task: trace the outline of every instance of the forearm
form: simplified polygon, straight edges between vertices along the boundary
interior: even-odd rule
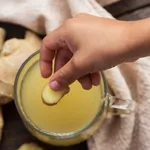
[[[128,36],[126,40],[127,40],[127,54],[129,59],[135,58],[139,59],[137,58],[145,57],[150,55],[150,19],[146,19],[142,20],[129,23],[129,29],[127,34]]]

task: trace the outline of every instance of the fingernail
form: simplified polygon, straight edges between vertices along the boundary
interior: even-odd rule
[[[50,87],[54,90],[59,90],[60,89],[60,85],[57,81],[54,81],[50,82]]]

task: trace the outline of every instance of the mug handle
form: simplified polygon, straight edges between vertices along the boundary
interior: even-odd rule
[[[113,96],[108,93],[107,93],[105,101],[106,101],[106,106],[108,110],[108,112],[109,112],[114,115],[129,114],[135,111],[135,102],[133,100],[127,99],[121,99],[115,96]]]

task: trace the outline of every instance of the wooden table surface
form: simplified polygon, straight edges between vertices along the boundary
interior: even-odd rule
[[[44,144],[33,137],[25,128],[17,112],[13,101],[11,103],[4,106],[3,107],[4,122],[5,122],[2,140],[0,143],[0,150],[17,150],[18,147],[26,142],[33,142],[37,143],[45,149],[43,150],[88,150],[86,142],[84,142],[75,146],[67,147],[54,147]],[[138,20],[138,19],[150,17],[150,1],[148,0],[121,0],[121,1],[105,7],[113,16],[119,19],[124,20]],[[12,38],[15,37],[19,38],[23,38],[26,30],[25,28],[15,25],[4,23],[0,23],[0,27],[4,27],[7,31],[7,35],[6,39]]]

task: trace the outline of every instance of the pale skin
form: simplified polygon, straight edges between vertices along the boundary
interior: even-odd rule
[[[98,72],[111,68],[123,62],[127,62],[136,60],[142,57],[150,55],[150,19],[146,19],[138,21],[131,21],[133,22],[126,21],[122,21],[97,17],[91,15],[85,14],[80,14],[75,17],[70,19],[62,24],[60,27],[53,31],[44,38],[40,51],[40,66],[42,77],[46,78],[50,76],[52,72],[52,62],[55,58],[54,72],[55,71],[50,80],[50,87],[54,90],[58,91],[63,89],[67,87],[72,83],[77,80],[79,81],[84,89],[88,90],[95,86],[99,85],[100,81],[100,77]]]

